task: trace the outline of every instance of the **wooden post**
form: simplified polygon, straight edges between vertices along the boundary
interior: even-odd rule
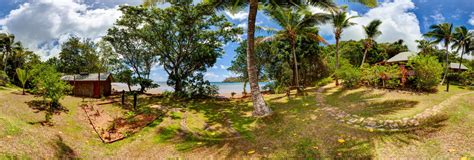
[[[446,87],[446,92],[449,92],[449,84],[450,82],[449,77],[446,77],[446,82],[447,80]]]
[[[99,93],[99,97],[100,99],[102,94],[100,89],[101,81],[100,76],[100,72],[98,72],[98,87]]]
[[[122,107],[124,107],[125,95],[125,91],[123,89],[122,94]]]
[[[137,110],[136,106],[137,108],[137,93],[138,92],[134,91],[134,96],[133,94],[134,98],[134,104],[133,102],[134,106],[134,110],[136,111]]]

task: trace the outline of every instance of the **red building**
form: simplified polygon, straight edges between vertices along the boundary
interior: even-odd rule
[[[72,91],[74,96],[85,97],[92,97],[99,98],[102,96],[107,96],[111,95],[112,87],[111,88],[112,77],[110,73],[83,73],[79,74],[73,75],[68,75],[61,77],[61,81],[62,80],[69,82],[69,84],[73,86],[73,91]]]

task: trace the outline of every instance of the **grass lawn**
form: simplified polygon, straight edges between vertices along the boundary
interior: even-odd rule
[[[461,88],[459,86],[451,85],[450,92],[445,92],[445,86],[438,86],[438,92],[434,93],[417,93],[402,91],[393,91],[382,89],[377,89],[362,87],[355,89],[345,89],[341,87],[336,87],[332,84],[325,87],[327,88],[325,93],[326,97],[326,103],[339,108],[349,113],[367,117],[373,117],[385,119],[399,119],[416,115],[426,109],[438,104],[454,95],[471,91],[473,91]]]
[[[474,139],[451,139],[450,144],[457,145],[454,152],[444,152],[445,147],[452,147],[444,144],[446,140],[442,136],[451,136],[455,133],[461,137],[471,135],[473,128],[472,120],[461,118],[474,112],[470,95],[464,96],[462,101],[456,102],[465,107],[457,107],[454,103],[448,113],[451,117],[444,126],[426,136],[413,133],[395,133],[391,134],[372,132],[356,129],[339,123],[320,109],[315,97],[316,88],[308,88],[306,96],[288,98],[284,94],[266,95],[265,99],[275,112],[271,117],[257,119],[251,116],[252,106],[249,100],[233,100],[229,101],[211,100],[180,101],[173,99],[158,97],[141,96],[139,106],[145,108],[154,105],[165,106],[167,111],[165,116],[157,120],[140,131],[123,140],[110,144],[103,144],[91,128],[84,114],[78,106],[83,99],[68,96],[60,102],[68,108],[69,112],[53,116],[54,126],[44,126],[28,123],[44,120],[44,112],[36,113],[25,103],[39,98],[28,95],[21,95],[18,89],[0,88],[0,138],[0,159],[11,158],[75,158],[92,159],[115,158],[183,158],[192,159],[215,158],[274,158],[278,159],[291,158],[304,159],[302,158],[359,159],[398,157],[418,158],[419,154],[426,157],[435,156],[432,152],[452,158],[473,154],[474,149],[462,146],[474,143]],[[326,93],[326,102],[335,105],[351,105],[349,100],[336,98],[336,96],[349,97],[355,101],[359,98],[364,101],[377,100],[380,104],[393,99],[380,98],[387,95],[400,93],[363,89],[339,91],[336,87]],[[427,95],[416,95],[419,101],[410,108],[427,108],[423,96],[430,99],[434,96],[445,98],[457,92],[466,92],[461,89],[452,87],[453,92],[448,95],[437,95],[442,93]],[[122,116],[129,114],[129,110],[122,108],[118,105],[106,104],[99,107],[111,115]],[[409,111],[396,110],[392,112],[383,111],[383,116],[395,117],[407,114],[416,114],[417,110]],[[396,148],[402,140],[407,147],[413,147],[421,152],[417,155],[406,153],[409,148]],[[407,101],[417,101],[407,96],[397,98]],[[351,109],[347,111],[363,113],[362,109]],[[382,111],[364,114],[378,114]],[[426,103],[437,104],[429,100]],[[471,125],[468,129],[463,125]],[[367,95],[382,95],[376,97]],[[336,104],[332,100],[339,100]]]

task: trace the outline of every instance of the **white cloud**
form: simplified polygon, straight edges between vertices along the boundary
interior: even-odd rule
[[[225,14],[230,18],[233,20],[237,20],[242,21],[248,18],[248,12],[242,11],[240,11],[236,13],[232,13],[228,11],[225,11]]]
[[[207,72],[204,74],[204,78],[208,80],[211,80],[219,78],[220,76],[212,72]]]
[[[430,16],[435,22],[435,23],[439,24],[440,23],[445,22],[445,17],[438,11],[436,11],[435,14],[434,14]]]
[[[474,12],[472,12],[470,16],[470,18],[468,22],[470,23],[468,24],[472,24],[470,25],[474,26]]]
[[[224,65],[220,65],[220,68],[224,70],[228,70],[226,69],[230,67]]]
[[[382,23],[379,28],[382,33],[376,40],[379,42],[393,42],[403,38],[410,50],[416,51],[417,49],[415,40],[422,38],[419,22],[415,14],[409,10],[415,9],[415,4],[410,0],[395,0],[393,1],[386,1],[380,4],[378,7],[370,9],[368,12],[362,15],[354,11],[349,11],[349,15],[357,15],[361,16],[352,20],[352,21],[358,24],[348,28],[343,32],[341,40],[359,40],[365,38],[364,31],[361,25],[367,25],[371,20],[378,19],[382,21]],[[320,26],[321,34],[333,36],[333,28],[328,24]],[[313,7],[312,12],[325,12],[321,10]]]
[[[17,9],[13,10],[4,18],[0,20],[3,25],[3,29],[13,34],[27,47],[39,53],[44,59],[58,54],[59,50],[58,44],[65,41],[69,36],[73,35],[84,38],[89,38],[94,40],[106,34],[107,29],[112,26],[116,19],[120,17],[121,13],[117,8],[100,8],[92,9],[87,5],[77,1],[71,0],[63,0],[59,1],[51,0],[37,0],[30,3],[24,3]]]

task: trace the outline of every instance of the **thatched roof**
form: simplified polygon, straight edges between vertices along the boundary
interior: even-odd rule
[[[386,61],[388,63],[403,62],[407,62],[411,56],[415,56],[418,54],[414,52],[402,52],[398,54],[391,58]]]
[[[66,75],[61,77],[61,80],[68,81],[99,81],[99,73],[92,73],[88,74],[84,74]],[[111,74],[109,73],[100,73],[100,81],[106,81]]]
[[[459,69],[459,67],[459,63],[450,63],[450,64],[449,68],[452,69]],[[460,69],[463,70],[468,70],[468,68],[462,64],[461,63],[461,68]]]

